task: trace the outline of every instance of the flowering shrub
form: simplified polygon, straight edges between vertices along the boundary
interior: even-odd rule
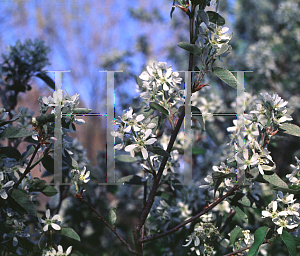
[[[8,48],[1,67],[1,95],[4,108],[0,108],[0,140],[7,139],[10,146],[0,146],[0,255],[87,255],[84,251],[74,250],[64,236],[80,242],[79,234],[67,223],[77,225],[69,203],[77,208],[77,221],[85,227],[82,237],[98,234],[104,242],[105,235],[101,236],[102,227],[98,227],[99,222],[106,226],[124,246],[128,253],[139,255],[152,250],[145,245],[151,241],[166,237],[176,238],[174,234],[182,231],[185,238],[177,239],[187,255],[266,255],[267,244],[275,244],[281,241],[285,244],[290,255],[297,255],[300,242],[296,232],[300,222],[298,197],[299,191],[299,158],[296,165],[291,165],[293,172],[287,176],[290,186],[276,174],[276,159],[272,158],[268,146],[281,132],[300,137],[300,127],[290,123],[292,111],[285,100],[276,94],[262,93],[257,97],[245,92],[243,87],[230,71],[215,64],[229,54],[232,35],[225,26],[225,20],[217,11],[219,1],[178,1],[179,5],[173,5],[171,15],[176,7],[186,13],[190,21],[190,42],[179,42],[179,47],[189,52],[189,71],[194,71],[190,80],[185,77],[185,89],[180,75],[164,62],[152,63],[136,79],[141,104],[139,110],[131,107],[115,120],[116,130],[110,133],[117,141],[115,146],[117,163],[121,163],[124,169],[128,163],[135,173],[119,179],[118,183],[139,185],[143,188],[132,193],[144,203],[138,207],[128,200],[131,190],[123,185],[112,197],[109,208],[102,203],[99,210],[97,199],[104,190],[93,183],[97,176],[85,155],[85,151],[78,141],[71,138],[68,134],[76,132],[76,124],[84,124],[83,119],[77,119],[77,114],[90,113],[90,109],[78,108],[79,95],[70,95],[60,89],[54,91],[53,96],[39,98],[40,115],[33,118],[34,112],[20,107],[17,114],[14,110],[18,93],[31,89],[28,83],[32,76],[37,76],[55,90],[53,80],[41,70],[47,63],[48,48],[40,41],[20,43]],[[231,134],[229,143],[220,143],[225,137],[218,137],[211,128],[214,121],[213,112],[224,109],[224,103],[220,96],[211,93],[203,82],[208,73],[212,73],[236,90],[243,92],[236,100],[238,106],[246,104],[246,114],[241,114],[227,130]],[[55,141],[55,120],[61,114],[61,123],[59,129],[62,145],[62,176],[64,183],[72,182],[72,186],[51,186],[41,179],[32,176],[30,171],[40,163],[46,168],[45,175],[54,175]],[[203,179],[201,184],[182,184],[186,171],[182,168],[189,160],[191,165],[206,157],[213,165],[209,172],[195,177]],[[139,210],[133,230],[133,243],[127,242],[120,221],[122,214],[119,207],[131,213]],[[189,108],[192,115],[194,140],[179,129]],[[36,211],[36,196],[40,193],[52,198],[47,204],[46,211]],[[82,214],[78,205],[85,205],[96,218],[93,226],[80,221],[84,218],[93,217]],[[22,140],[31,143],[22,155],[17,148]],[[173,255],[166,245],[162,254]],[[207,11],[207,6],[216,5],[216,11]],[[187,149],[191,144],[192,157],[188,158]],[[226,122],[223,117],[218,116],[218,122]],[[71,194],[76,202],[67,201]],[[191,121],[184,120],[186,129]],[[103,209],[109,212],[102,216]],[[39,151],[38,159],[33,162]],[[271,218],[270,222],[263,221]]]

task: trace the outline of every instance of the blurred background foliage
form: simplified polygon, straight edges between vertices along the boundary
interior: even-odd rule
[[[139,75],[149,63],[164,61],[173,66],[173,70],[187,70],[188,54],[177,46],[177,42],[188,41],[188,20],[180,9],[176,9],[171,20],[169,15],[173,0],[137,1],[105,0],[101,1],[73,0],[17,0],[7,1],[1,0],[0,27],[0,51],[5,52],[6,45],[32,38],[42,39],[51,50],[48,56],[51,65],[46,66],[46,70],[72,70],[63,77],[63,87],[71,94],[80,93],[81,106],[91,108],[93,113],[106,113],[106,75],[98,72],[105,70],[124,70],[115,75],[116,103],[116,117],[122,114],[122,110],[132,105],[137,108],[139,104],[138,98],[131,102],[136,95],[134,75]],[[300,107],[300,6],[297,0],[265,0],[261,1],[221,0],[219,10],[233,34],[231,42],[233,49],[229,56],[217,64],[233,70],[254,71],[245,75],[246,91],[254,95],[264,92],[277,92],[294,110],[293,116],[295,124],[300,125],[299,111]],[[79,138],[73,142],[71,151],[76,154],[77,161],[83,165],[90,163],[88,167],[92,174],[93,180],[87,188],[85,198],[107,219],[110,208],[118,205],[116,226],[120,234],[128,241],[132,241],[132,229],[141,212],[143,188],[137,185],[109,186],[99,186],[98,182],[105,182],[105,146],[106,122],[105,117],[85,117],[86,124],[80,126],[75,135]],[[77,244],[67,241],[77,249],[89,255],[130,255],[127,250],[87,207],[74,199],[67,186],[60,188],[60,194],[47,203],[53,209],[57,208],[62,194],[69,196],[64,199],[60,211],[66,223],[80,234],[82,242]],[[197,146],[205,149],[205,154],[193,157],[194,180],[199,179],[209,172],[212,165],[218,165],[222,160],[222,148],[218,142],[227,140],[226,127],[231,126],[233,118],[214,119],[207,121],[207,132],[202,131],[201,137],[197,142]],[[295,155],[300,156],[299,139],[286,135],[284,140],[271,142],[270,149],[277,166],[277,173],[283,178],[288,171]],[[191,225],[176,233],[145,245],[145,255],[184,255],[185,250],[182,246],[186,237],[193,229]],[[217,110],[229,110],[236,97],[236,92],[215,78],[209,77],[203,82],[211,84],[198,95],[206,97],[208,102],[203,102],[204,108],[211,102],[218,106]],[[34,79],[31,83],[32,90],[18,94],[18,104],[15,109],[19,106],[24,106],[38,113],[38,97],[53,93],[44,83]],[[198,212],[206,206],[205,195],[196,186],[186,187],[184,202],[194,214]],[[117,177],[138,173],[131,173],[138,168],[133,164],[116,163]],[[280,245],[272,244],[268,255],[286,255]],[[175,220],[169,224],[171,228],[176,224]],[[36,175],[41,175],[40,170],[35,170]],[[217,99],[211,96],[218,92]]]

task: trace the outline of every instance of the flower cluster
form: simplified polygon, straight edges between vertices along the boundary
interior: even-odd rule
[[[297,162],[296,166],[292,164],[290,165],[293,170],[291,174],[287,174],[286,176],[293,185],[298,185],[296,186],[300,185],[300,161],[296,156],[295,158]]]
[[[54,248],[46,249],[44,250],[42,256],[65,256],[70,255],[72,250],[72,246],[69,246],[67,250],[66,251],[66,252],[63,251],[63,247],[60,245],[57,246],[57,252]]]
[[[142,114],[137,115],[132,113],[134,112],[131,106],[128,111],[123,113],[122,117],[119,117],[120,120],[115,123],[119,125],[117,130],[111,133],[113,136],[121,139],[123,141],[119,144],[115,145],[115,149],[121,150],[124,146],[125,147],[125,151],[130,152],[131,157],[135,157],[135,150],[141,152],[144,159],[147,159],[148,157],[147,145],[152,145],[157,139],[153,138],[152,130],[156,127],[156,123],[151,123],[150,119],[145,120],[145,116]],[[133,143],[129,145],[125,146],[125,139],[126,139],[125,134],[131,137]]]
[[[299,226],[300,219],[299,216],[299,210],[300,204],[298,203],[293,203],[297,200],[295,199],[294,198],[294,194],[290,194],[288,193],[284,196],[282,192],[278,191],[277,199],[273,201],[267,206],[266,210],[262,211],[262,214],[263,218],[269,217],[272,218],[273,223],[276,225],[278,234],[282,234],[284,228],[293,229]]]
[[[137,89],[140,93],[140,97],[147,102],[156,102],[168,109],[171,107],[169,106],[174,104],[180,102],[184,102],[182,97],[183,92],[179,86],[181,84],[182,78],[180,78],[178,72],[173,72],[171,66],[167,68],[167,62],[160,62],[156,65],[154,62],[152,66],[147,66],[147,71],[143,71],[139,77],[143,83],[139,83]]]
[[[190,235],[188,237],[186,240],[188,243],[182,246],[186,247],[191,245],[190,251],[195,251],[197,255],[209,255],[214,255],[216,251],[214,251],[214,249],[212,245],[212,240],[220,236],[218,229],[215,226],[211,221],[213,221],[213,215],[211,214],[207,214],[209,215],[205,215],[201,216],[202,222],[196,224],[194,228],[194,232]],[[201,241],[203,241],[203,244],[201,244]]]
[[[281,124],[287,121],[291,121],[292,117],[289,114],[288,110],[286,106],[289,102],[285,101],[275,93],[271,96],[270,94],[266,93],[260,93],[262,99],[257,99],[256,110],[252,110],[249,115],[245,115],[245,118],[253,122],[258,124],[262,127],[266,127],[266,126],[271,128],[275,131]]]

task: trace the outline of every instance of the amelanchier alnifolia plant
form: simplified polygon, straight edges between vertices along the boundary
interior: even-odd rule
[[[1,85],[5,86],[2,102],[7,110],[0,108],[0,139],[9,139],[10,147],[0,147],[0,237],[2,245],[0,252],[4,255],[11,252],[15,255],[73,255],[70,245],[60,245],[60,236],[64,235],[79,241],[79,237],[71,227],[67,227],[59,213],[63,199],[71,192],[78,201],[88,206],[104,224],[127,248],[130,253],[140,256],[147,250],[144,244],[165,236],[176,234],[181,229],[187,236],[186,240],[180,239],[187,255],[258,255],[261,244],[274,243],[280,239],[286,244],[290,255],[296,256],[300,239],[292,233],[299,227],[299,203],[297,203],[299,191],[299,159],[296,166],[292,164],[293,173],[286,175],[292,185],[288,186],[276,173],[276,165],[268,146],[281,131],[300,137],[300,128],[290,123],[292,110],[287,107],[288,103],[276,94],[262,93],[260,98],[256,98],[247,93],[237,99],[238,105],[245,101],[251,105],[246,107],[248,114],[240,115],[227,130],[231,134],[229,144],[224,148],[223,157],[207,174],[202,185],[182,187],[182,165],[187,142],[192,144],[192,162],[198,157],[205,157],[205,150],[195,146],[206,138],[206,142],[213,144],[213,133],[208,131],[213,119],[209,114],[221,110],[224,104],[221,96],[200,94],[205,86],[208,94],[212,94],[204,83],[207,73],[212,73],[236,90],[242,89],[237,79],[226,68],[217,66],[217,61],[229,54],[232,37],[223,17],[217,12],[219,1],[194,0],[173,2],[171,15],[177,7],[186,14],[189,20],[190,42],[180,42],[177,46],[189,52],[188,72],[194,72],[191,84],[183,84],[183,79],[165,62],[152,63],[140,75],[135,77],[142,104],[140,109],[128,108],[114,123],[118,128],[110,134],[116,138],[115,150],[125,150],[124,154],[116,153],[116,160],[133,163],[137,170],[129,176],[120,178],[119,182],[134,184],[138,183],[143,186],[143,205],[139,212],[139,217],[133,229],[133,245],[122,237],[117,222],[120,213],[114,205],[108,215],[108,222],[86,198],[85,189],[92,177],[85,157],[79,162],[79,154],[84,155],[81,148],[72,154],[73,139],[67,133],[76,131],[76,124],[85,123],[76,115],[92,111],[85,108],[78,108],[79,95],[69,95],[60,89],[53,92],[53,96],[39,98],[40,115],[33,118],[33,113],[25,109],[14,112],[18,92],[30,89],[28,82],[32,76],[37,76],[53,88],[53,82],[41,69],[46,65],[48,48],[38,41],[26,41],[24,45],[19,42],[3,57]],[[63,173],[64,181],[73,183],[70,189],[59,188],[60,201],[55,209],[46,209],[44,216],[38,215],[34,201],[35,195],[40,192],[47,196],[55,196],[59,191],[44,181],[31,175],[30,171],[40,163],[52,174],[54,165],[55,119],[57,106],[61,109],[61,122]],[[187,107],[191,107],[196,140],[187,138],[181,129]],[[266,206],[264,202],[265,187],[278,192],[277,197]],[[17,147],[24,137],[30,144],[22,155]],[[32,240],[28,232],[30,224],[36,228],[38,239]],[[192,95],[187,95],[187,89],[190,85]],[[264,223],[264,218],[271,218],[272,222]],[[19,74],[16,78],[13,71],[18,69]],[[206,9],[215,5],[215,11]],[[33,161],[39,151],[38,160]],[[201,202],[196,205],[195,198]],[[219,117],[218,122],[225,121]],[[40,50],[41,55],[34,53]],[[75,251],[75,255],[83,255]],[[191,102],[185,102],[191,97]]]

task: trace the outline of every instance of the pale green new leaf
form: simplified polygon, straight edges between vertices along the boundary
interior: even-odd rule
[[[226,68],[218,67],[213,67],[212,70],[214,74],[227,84],[235,89],[244,90],[243,86],[239,83],[235,76],[228,70]]]

